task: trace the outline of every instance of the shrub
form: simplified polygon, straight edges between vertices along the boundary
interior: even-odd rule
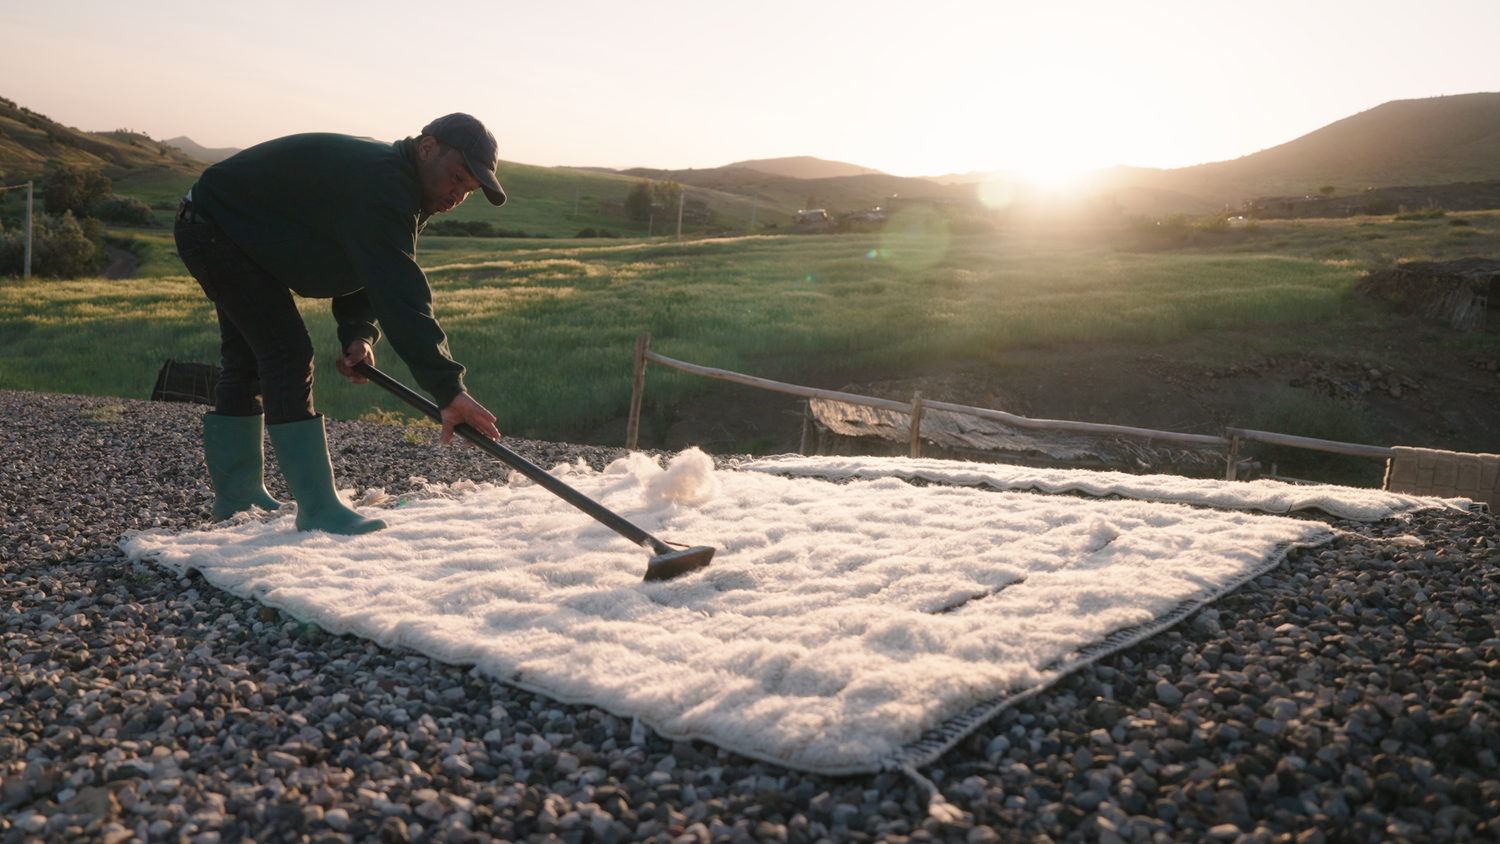
[[[1394,210],[1388,200],[1382,199],[1374,199],[1363,206],[1359,209],[1362,214],[1371,216],[1391,214]]]
[[[97,247],[98,221],[87,220],[82,223],[69,212],[61,215],[38,214],[33,222],[32,245],[32,274],[39,277],[71,278],[96,272],[103,252]],[[23,227],[0,231],[0,275],[18,276],[23,275],[26,233]]]
[[[150,207],[139,199],[115,194],[111,194],[98,202],[94,207],[94,215],[102,221],[129,226],[149,227],[155,225],[155,220]]]
[[[423,230],[423,234],[441,236],[495,237],[495,228],[490,222],[483,221],[434,220],[428,222]]]
[[[1225,216],[1219,215],[1206,215],[1192,222],[1192,227],[1197,230],[1215,233],[1221,233],[1228,230],[1230,227],[1229,219]]]
[[[373,407],[373,411],[365,413],[358,417],[360,421],[371,422],[383,425],[414,428],[435,428],[439,426],[431,420],[424,416],[417,416],[409,418],[399,411],[388,411],[381,409],[378,405]]]
[[[92,207],[111,193],[112,183],[96,169],[79,167],[60,161],[54,170],[46,176],[42,187],[45,211],[51,214],[70,212],[77,217],[87,216]]]
[[[527,238],[532,236],[520,229],[510,230],[497,227],[486,221],[433,220],[427,223],[423,230],[423,234],[434,236],[473,237],[495,238],[500,237]],[[539,238],[546,235],[534,235]]]
[[[596,229],[593,227],[585,227],[576,234],[574,238],[616,238],[620,237],[620,233],[606,229]]]
[[[1430,201],[1426,208],[1412,210],[1408,210],[1404,205],[1400,206],[1399,210],[1394,219],[1398,221],[1415,221],[1442,218],[1447,214],[1445,209]]]
[[[1177,237],[1185,236],[1189,227],[1189,217],[1183,212],[1174,212],[1160,216],[1142,215],[1132,215],[1127,218],[1126,224],[1128,229],[1141,233],[1151,233]]]
[[[1332,197],[1337,192],[1337,186],[1330,184],[1326,184],[1318,187],[1317,192],[1324,196]]]
[[[1250,427],[1257,430],[1348,443],[1369,444],[1373,437],[1373,429],[1364,407],[1353,401],[1304,390],[1294,390],[1269,402],[1256,413]],[[1284,446],[1271,446],[1256,443],[1253,452],[1267,474],[1275,463],[1278,474],[1315,480],[1362,484],[1378,480],[1377,471],[1370,459]]]
[[[1133,215],[1127,219],[1127,228],[1142,233],[1153,233],[1180,239],[1185,238],[1190,232],[1197,231],[1220,233],[1229,230],[1230,224],[1227,216],[1214,214],[1193,218],[1184,212],[1174,212],[1156,217],[1145,215]]]
[[[1448,226],[1463,227],[1470,226],[1473,224],[1468,219],[1462,218],[1453,218],[1448,220]]]

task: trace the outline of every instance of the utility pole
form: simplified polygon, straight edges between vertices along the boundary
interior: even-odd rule
[[[31,276],[33,218],[33,194],[34,182],[29,180],[26,184],[27,191],[26,210],[26,238],[24,258],[23,280],[29,280]]]
[[[573,210],[573,219],[576,220],[579,204],[579,197],[581,189],[575,187],[575,206]]]
[[[33,213],[34,181],[29,181],[23,184],[0,186],[0,194],[25,187],[26,191],[25,220],[26,234],[23,264],[23,280],[30,280],[31,272],[33,237]]]
[[[682,228],[683,209],[685,202],[685,189],[680,192],[679,199],[679,205],[677,218],[676,237],[677,242],[681,242]]]
[[[758,204],[758,193],[756,193],[752,203],[752,214],[750,220],[749,229],[746,234],[753,233],[755,225],[756,212]]]

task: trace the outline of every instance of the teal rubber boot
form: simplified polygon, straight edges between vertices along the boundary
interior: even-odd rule
[[[245,417],[223,416],[210,413],[203,416],[203,436],[205,459],[214,491],[214,499],[211,514],[213,521],[222,521],[239,512],[248,510],[253,506],[266,510],[276,510],[282,505],[265,490],[263,470],[263,417],[258,415]]]
[[[267,426],[282,473],[297,504],[296,527],[300,531],[316,530],[345,535],[360,535],[383,529],[388,525],[382,520],[363,517],[346,505],[336,493],[323,416],[308,420]]]

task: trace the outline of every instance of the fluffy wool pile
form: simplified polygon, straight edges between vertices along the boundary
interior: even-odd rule
[[[663,469],[643,455],[632,455],[597,473],[580,464],[557,469],[570,483],[655,534],[720,548],[712,567],[671,581],[643,584],[644,553],[531,483],[430,485],[426,493],[388,502],[388,530],[358,538],[296,532],[291,515],[244,519],[217,529],[136,535],[125,546],[131,557],[198,571],[218,587],[263,601],[328,629],[411,648],[568,701],[584,701],[644,721],[667,736],[700,738],[779,764],[827,773],[871,770],[946,721],[983,703],[1048,684],[1081,662],[1080,653],[1125,630],[1148,635],[1169,613],[1210,600],[1278,562],[1291,545],[1319,543],[1332,535],[1322,523],[1169,504],[909,484],[892,476],[841,483],[781,477],[764,471],[716,472],[706,455],[689,450]]]
[[[1465,512],[1476,508],[1471,500],[1424,497],[1381,490],[1329,485],[1292,484],[1270,480],[1231,483],[1166,474],[1134,475],[1115,472],[1080,471],[928,459],[782,456],[741,462],[739,469],[789,476],[836,480],[890,478],[915,479],[948,485],[985,487],[1000,490],[1027,490],[1051,494],[1080,493],[1096,497],[1115,496],[1141,500],[1278,514],[1317,510],[1346,520],[1371,521],[1424,510]]]

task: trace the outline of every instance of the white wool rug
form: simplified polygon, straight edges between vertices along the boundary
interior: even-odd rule
[[[847,457],[811,457],[785,455],[742,462],[735,468],[787,476],[836,480],[889,478],[917,479],[954,486],[985,486],[999,490],[1029,490],[1051,494],[1077,492],[1097,497],[1116,496],[1126,498],[1279,514],[1318,510],[1337,517],[1358,521],[1376,521],[1428,509],[1470,511],[1476,506],[1469,499],[1444,499],[1345,486],[1292,484],[1278,481],[1227,482],[1163,474],[1135,475],[1122,473],[1053,469],[930,459]]]
[[[1017,698],[1033,694],[1083,664],[1148,636],[1281,561],[1290,547],[1325,542],[1334,531],[1322,522],[1137,500],[1107,500],[907,483],[894,477],[857,478],[862,469],[846,463],[845,483],[780,476],[794,461],[759,461],[748,471],[714,471],[709,457],[692,450],[676,457],[666,471],[638,453],[598,474],[580,466],[555,469],[573,485],[661,538],[719,548],[711,567],[671,581],[643,583],[647,554],[531,483],[430,486],[427,493],[378,512],[390,528],[361,538],[296,532],[289,513],[185,533],[138,533],[121,544],[132,559],[199,571],[217,587],[259,600],[326,629],[411,649],[568,702],[584,702],[640,720],[669,738],[700,738],[752,757],[808,771],[842,774],[924,765]],[[877,475],[898,461],[867,457],[860,464]]]

